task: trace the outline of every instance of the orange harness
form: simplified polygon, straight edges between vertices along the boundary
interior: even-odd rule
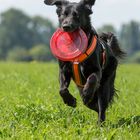
[[[95,35],[92,39],[91,45],[90,46],[86,52],[82,54],[77,58],[74,60],[72,66],[73,64],[73,76],[74,78],[73,79],[76,84],[81,87],[84,87],[84,83],[83,85],[82,80],[80,72],[79,63],[80,63],[84,61],[95,51],[97,44],[97,38]],[[103,60],[102,64],[104,67],[106,54],[105,52],[105,48],[103,48],[104,52],[103,50],[102,56]]]

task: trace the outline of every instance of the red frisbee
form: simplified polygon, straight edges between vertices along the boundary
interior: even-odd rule
[[[78,57],[80,55],[85,52],[86,49],[88,44],[88,40],[86,35],[82,29],[79,29],[73,32],[66,32],[61,29],[58,29],[53,35],[51,39],[50,45],[51,49],[52,52],[55,57],[61,60],[66,61],[72,61]]]

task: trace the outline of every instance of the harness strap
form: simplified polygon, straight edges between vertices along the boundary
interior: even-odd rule
[[[74,81],[78,86],[83,87],[82,81],[81,80],[79,67],[79,63],[73,63],[73,71]]]
[[[91,55],[94,51],[96,47],[97,41],[97,40],[96,36],[94,36],[91,42],[91,44],[88,50],[73,61],[73,70],[74,80],[77,85],[81,87],[83,87],[84,86],[82,82],[81,75],[80,77],[79,63],[80,63],[86,60],[90,54]]]
[[[97,42],[97,40],[96,36],[94,36],[91,42],[91,44],[88,50],[84,53],[74,60],[74,62],[78,62],[78,63],[82,62],[87,59],[88,56],[95,50]]]
[[[102,68],[103,70],[106,62],[106,49],[104,45],[105,44],[101,42],[103,51],[102,54]]]

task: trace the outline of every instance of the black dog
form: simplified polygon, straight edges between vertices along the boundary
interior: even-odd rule
[[[98,35],[92,26],[90,20],[90,14],[92,14],[92,7],[96,0],[82,0],[78,3],[73,2],[73,3],[67,1],[61,0],[45,0],[45,4],[50,5],[57,5],[57,12],[59,20],[60,28],[67,32],[72,32],[79,28],[83,29],[88,37],[88,42],[89,44],[88,49],[89,49],[94,37],[96,40],[96,47],[94,51],[88,57],[87,53],[87,59],[82,61],[78,64],[79,72],[81,77],[82,85],[78,84],[75,79],[73,71],[73,62],[66,62],[59,60],[60,74],[60,94],[63,99],[64,103],[72,107],[76,107],[76,100],[70,93],[68,89],[71,79],[74,80],[79,90],[84,104],[91,109],[97,111],[99,116],[98,122],[103,122],[105,119],[105,112],[109,104],[112,100],[115,93],[115,89],[114,84],[118,62],[118,58],[120,58],[125,54],[121,50],[119,46],[118,42],[115,36],[111,33],[105,34],[105,33],[98,37]],[[104,60],[105,57],[105,62]]]

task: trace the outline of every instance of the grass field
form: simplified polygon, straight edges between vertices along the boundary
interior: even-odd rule
[[[77,98],[77,108],[74,109],[64,105],[58,93],[59,89],[58,80],[58,66],[55,64],[22,63],[17,64],[13,63],[2,63],[1,61],[0,66],[0,139],[5,140],[9,139],[18,140],[46,140],[113,140],[140,140],[140,65],[125,65],[119,66],[117,76],[116,82],[116,86],[120,91],[118,94],[120,98],[115,98],[115,101],[112,106],[108,108],[107,113],[107,118],[106,123],[104,127],[98,127],[96,123],[97,121],[97,114],[93,111],[87,108],[83,105],[78,92],[73,83],[71,84],[70,89],[71,93]]]

